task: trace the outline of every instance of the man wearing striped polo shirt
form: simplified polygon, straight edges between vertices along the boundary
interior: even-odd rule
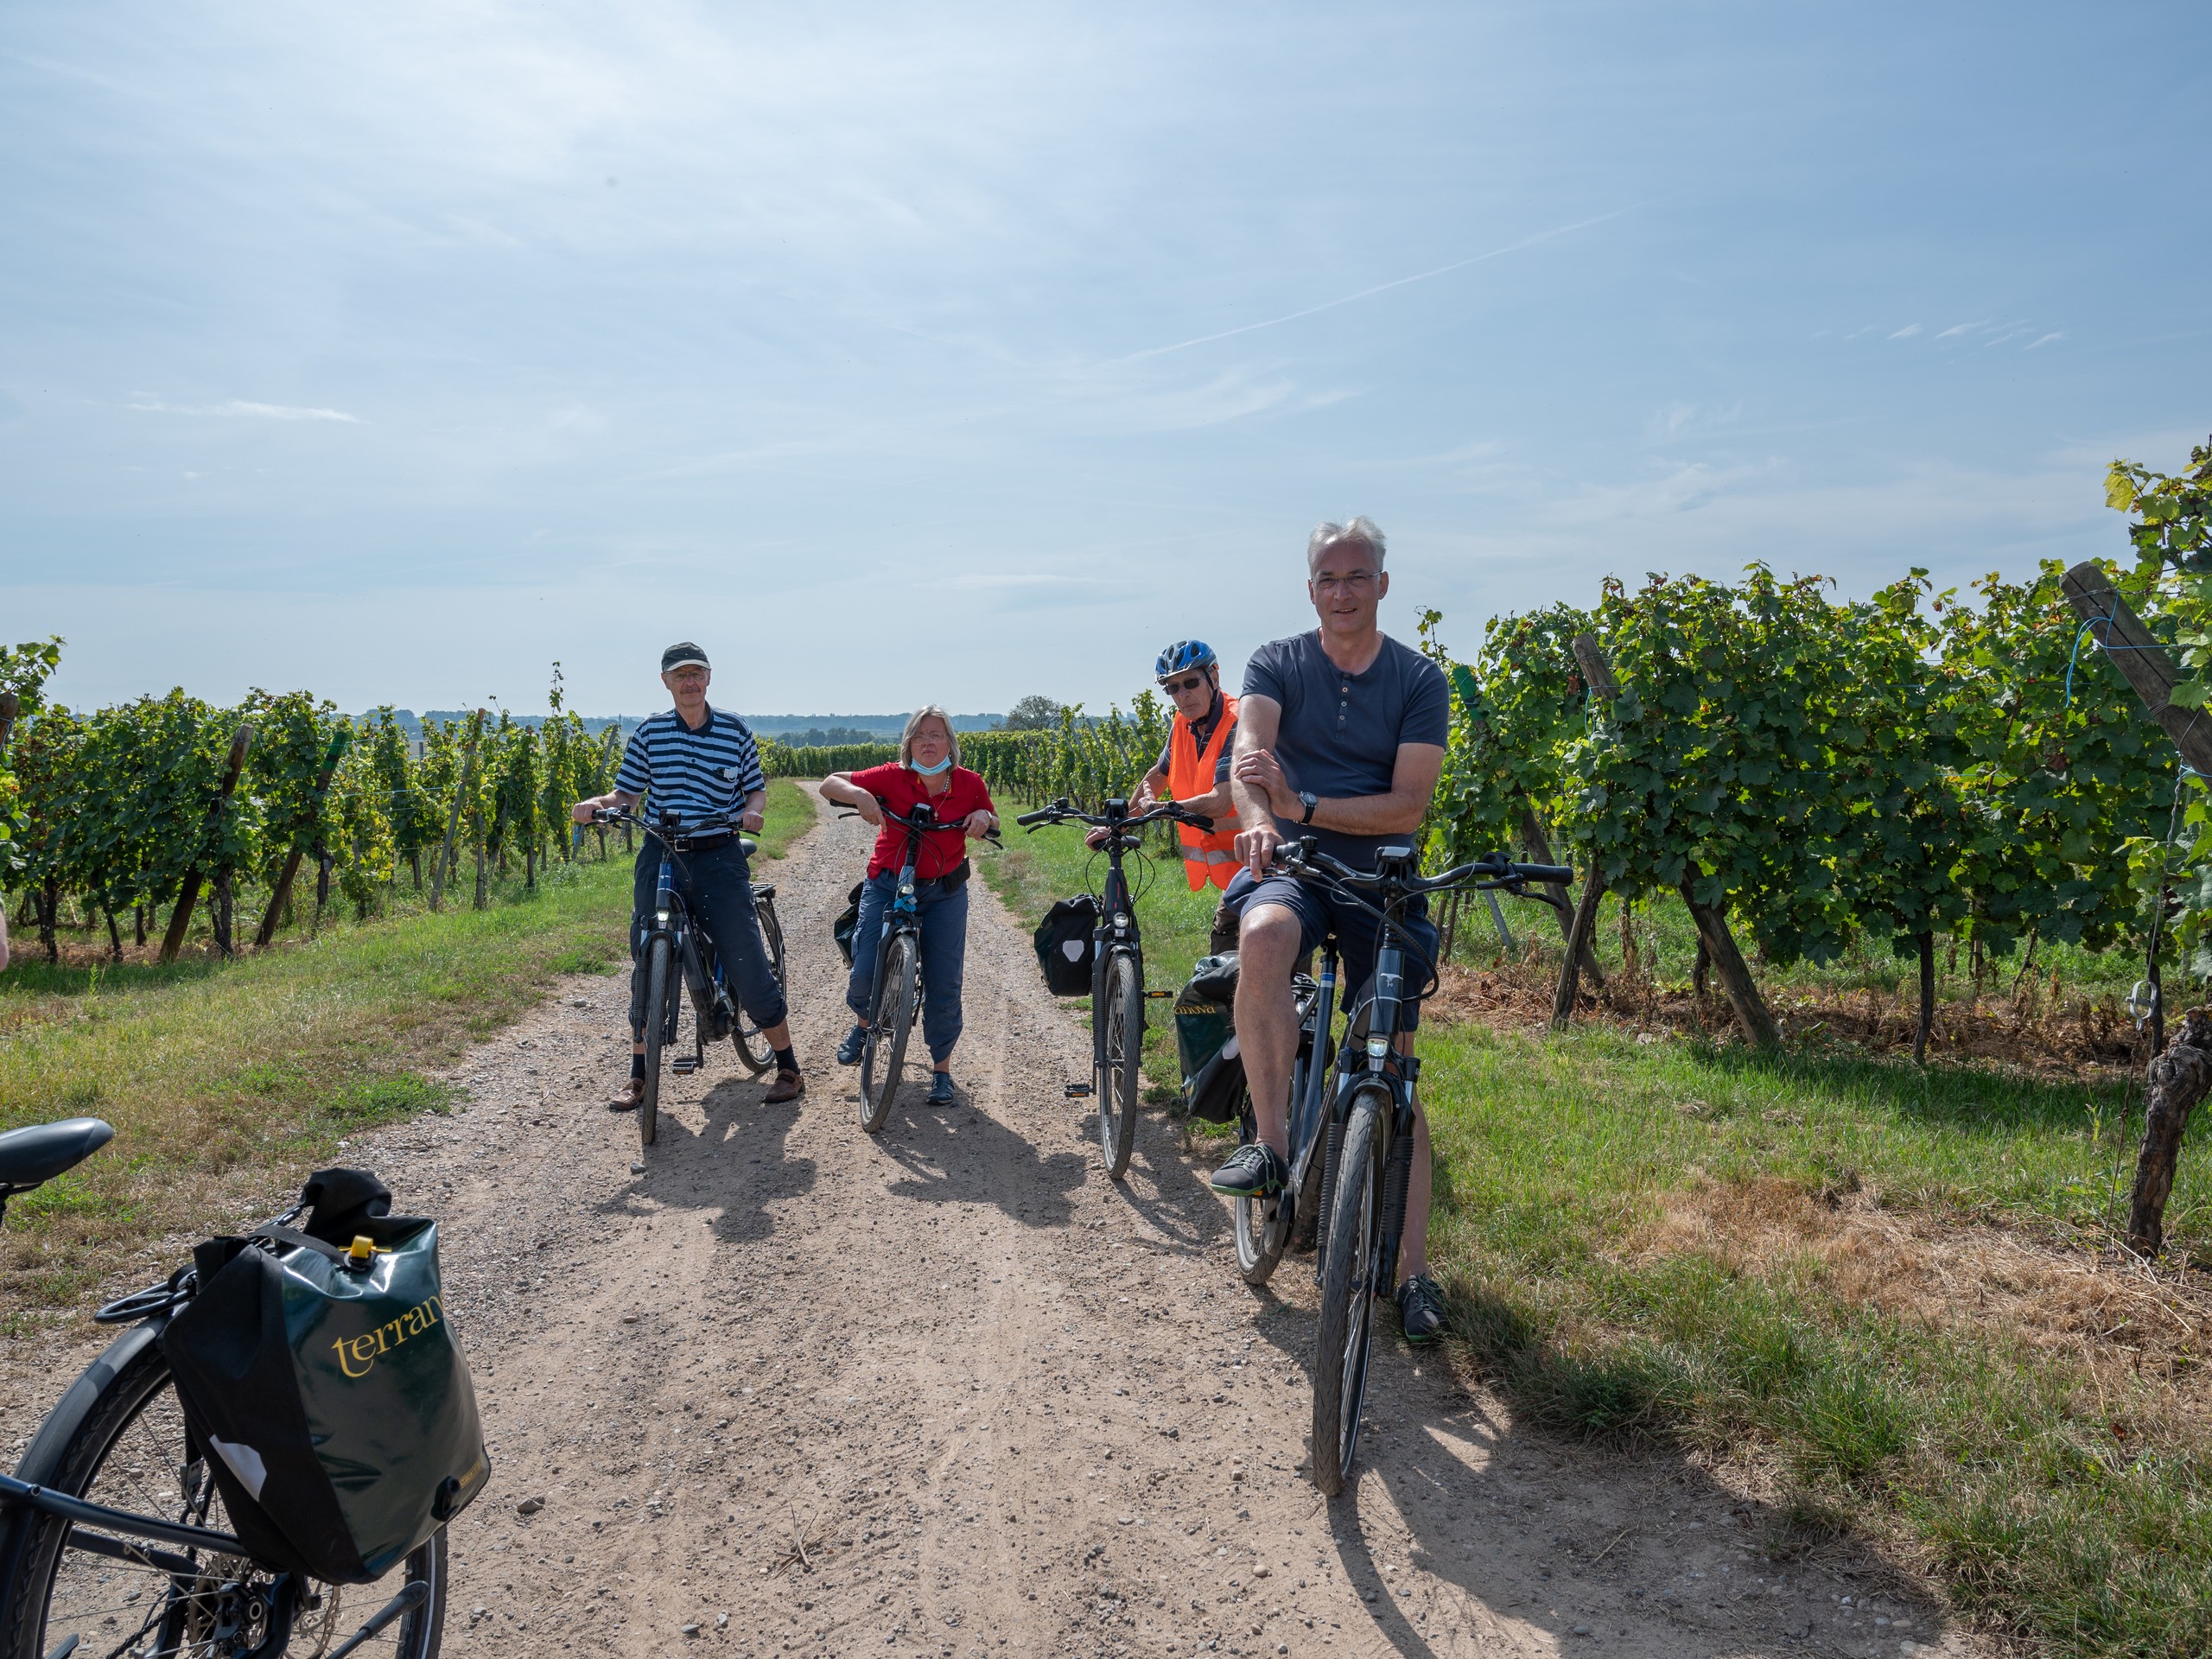
[[[762,828],[766,785],[752,732],[738,716],[710,709],[705,699],[711,671],[704,652],[689,641],[672,645],[663,653],[661,679],[673,698],[673,709],[643,721],[629,740],[613,791],[575,804],[571,817],[583,824],[601,807],[630,810],[649,791],[656,812],[674,811],[686,826],[709,827],[734,820],[740,830],[756,833]],[[790,1040],[785,1000],[772,972],[754,911],[746,856],[735,833],[714,844],[698,847],[677,861],[676,874],[687,904],[705,921],[741,1004],[773,1049],[778,1073],[765,1101],[779,1104],[802,1097],[805,1085]],[[612,1111],[634,1111],[641,1103],[644,1083],[645,966],[638,947],[645,919],[652,912],[662,855],[658,843],[648,836],[639,849],[633,891],[631,1077],[608,1104]]]

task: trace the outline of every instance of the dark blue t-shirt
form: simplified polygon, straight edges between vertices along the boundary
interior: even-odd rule
[[[1326,658],[1317,630],[1260,646],[1247,662],[1242,695],[1274,701],[1282,710],[1274,753],[1293,789],[1308,791],[1325,799],[1386,795],[1391,788],[1397,751],[1402,744],[1446,745],[1449,725],[1449,685],[1443,672],[1429,658],[1386,636],[1374,662],[1360,675],[1345,674]],[[1315,836],[1321,849],[1357,868],[1371,868],[1377,848],[1412,842],[1412,834],[1364,837],[1297,823],[1294,816],[1276,820],[1286,837]]]

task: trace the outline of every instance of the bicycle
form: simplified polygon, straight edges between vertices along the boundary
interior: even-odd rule
[[[902,815],[877,798],[883,819],[907,830],[895,892],[882,918],[883,934],[877,954],[860,1068],[861,1128],[871,1135],[881,1130],[902,1080],[906,1044],[921,1001],[920,925],[917,896],[917,863],[925,832],[963,828],[959,823],[938,823],[928,802],[918,802],[909,814]],[[997,843],[995,830],[987,839]]]
[[[1077,823],[1108,832],[1100,848],[1108,856],[1107,877],[1094,936],[1091,1002],[1094,1065],[1091,1084],[1069,1085],[1070,1098],[1091,1096],[1097,1100],[1099,1135],[1109,1179],[1123,1177],[1132,1155],[1141,1092],[1145,980],[1141,944],[1134,899],[1122,869],[1125,853],[1141,850],[1141,828],[1166,820],[1211,831],[1213,821],[1169,800],[1132,816],[1126,799],[1108,799],[1101,815],[1084,814],[1065,798],[1015,820],[1032,833],[1050,823]]]
[[[675,1056],[670,1068],[678,1075],[690,1075],[703,1065],[707,1045],[728,1036],[741,1063],[756,1077],[773,1062],[773,1052],[730,991],[721,956],[702,919],[691,914],[675,880],[679,855],[719,845],[734,833],[725,818],[685,827],[674,813],[664,812],[657,821],[609,807],[593,812],[594,823],[630,823],[662,846],[652,925],[640,938],[646,982],[644,1027],[644,1086],[637,1113],[641,1147],[655,1143],[663,1053],[677,1043],[682,1005],[672,982],[679,971],[694,1011],[692,1054]],[[785,948],[772,885],[753,885],[753,901],[772,975],[779,988],[785,984]],[[748,860],[757,850],[757,842],[739,835],[738,844]]]
[[[168,1281],[99,1308],[95,1321],[129,1327],[75,1381],[39,1428],[14,1473],[0,1482],[0,1659],[62,1659],[70,1655],[141,1659],[337,1659],[372,1650],[399,1659],[435,1659],[440,1645],[448,1590],[448,1537],[442,1526],[372,1587],[382,1605],[341,1641],[343,1601],[355,1589],[300,1578],[256,1561],[232,1532],[203,1447],[188,1428],[160,1337],[169,1319],[197,1294],[197,1273],[188,1266]],[[0,1133],[0,1205],[73,1167],[113,1136],[100,1119],[80,1118]],[[296,1207],[277,1219],[286,1225],[303,1213]]]
[[[1283,845],[1277,856],[1285,873],[1319,883],[1375,918],[1379,926],[1373,977],[1346,1011],[1344,1033],[1333,1050],[1334,1084],[1325,1110],[1316,1109],[1332,1058],[1320,1049],[1306,1071],[1306,1113],[1293,1117],[1293,1177],[1275,1205],[1291,1212],[1278,1224],[1285,1237],[1295,1223],[1297,1199],[1319,1146],[1320,1173],[1313,1198],[1320,1302],[1315,1353],[1312,1468],[1315,1484],[1326,1497],[1338,1494],[1356,1453],[1371,1339],[1373,1303],[1394,1295],[1413,1150],[1419,1058],[1398,1052],[1399,1021],[1405,1001],[1427,996],[1436,985],[1436,964],[1404,931],[1405,912],[1427,893],[1459,888],[1522,893],[1528,882],[1566,884],[1573,873],[1564,867],[1512,863],[1496,853],[1431,877],[1419,875],[1412,847],[1382,847],[1372,871],[1356,870],[1325,854],[1310,836]],[[1324,979],[1316,996],[1316,1032],[1325,1036],[1337,956],[1334,937],[1325,942]],[[1419,989],[1404,991],[1408,955],[1421,963]]]

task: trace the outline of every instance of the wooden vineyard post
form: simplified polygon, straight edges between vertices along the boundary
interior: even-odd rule
[[[164,965],[173,964],[181,948],[199,896],[202,875],[197,868],[188,871],[157,959]],[[252,737],[251,725],[241,724],[233,737],[218,794],[207,809],[206,819],[210,827],[218,823],[237,785]]]
[[[2204,710],[2176,707],[2169,701],[2172,688],[2184,677],[2170,655],[2145,626],[2094,562],[2082,562],[2066,572],[2061,588],[2094,638],[2137,693],[2149,718],[2168,734],[2189,766],[2201,773],[2212,774],[2212,716]]]
[[[2202,1009],[2191,1009],[2183,1018],[2180,1029],[2164,1052],[2152,1060],[2147,1071],[2145,1127],[2133,1192],[2126,1242],[2130,1249],[2145,1258],[2155,1256],[2164,1246],[2163,1221],[2188,1120],[2193,1109],[2212,1089],[2212,1017]]]
[[[267,948],[271,942],[296,878],[305,849],[296,843],[289,852],[253,941],[256,950]],[[347,743],[347,734],[342,730],[334,734],[327,748],[315,786],[314,798],[318,812]]]
[[[1594,862],[1585,876],[1583,888],[1568,931],[1553,1013],[1552,1029],[1564,1032],[1570,1024],[1580,990],[1580,980],[1583,957],[1590,954],[1598,911],[1607,888],[1605,879]],[[1618,686],[1608,663],[1592,634],[1579,634],[1573,642],[1573,652],[1586,677],[1590,696],[1608,708],[1618,696]]]
[[[1936,976],[1932,932],[1924,931],[1916,936],[1919,973],[1919,1013],[1913,1047],[1913,1061],[1916,1065],[1923,1065],[1927,1043],[1931,1034],[1936,1000]]]
[[[1724,910],[1704,905],[1695,899],[1692,879],[1686,876],[1679,889],[1695,925],[1713,970],[1718,974],[1740,1027],[1758,1047],[1770,1050],[1780,1046],[1781,1033],[1754,981],[1729,928]]]

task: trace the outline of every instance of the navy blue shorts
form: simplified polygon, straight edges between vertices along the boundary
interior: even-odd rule
[[[1373,974],[1379,925],[1369,913],[1347,902],[1332,891],[1287,874],[1276,874],[1260,880],[1243,899],[1242,914],[1248,916],[1259,906],[1273,904],[1289,909],[1300,918],[1302,956],[1317,949],[1332,929],[1336,932],[1343,966],[1340,985],[1351,990],[1340,1000],[1342,1008],[1356,1007]],[[1437,929],[1427,918],[1425,896],[1409,904],[1402,925],[1414,949],[1408,950],[1404,976],[1408,992],[1427,984],[1427,962],[1434,959],[1440,938]],[[1419,1026],[1419,1003],[1409,997],[1402,1005],[1400,1029],[1411,1032]]]

